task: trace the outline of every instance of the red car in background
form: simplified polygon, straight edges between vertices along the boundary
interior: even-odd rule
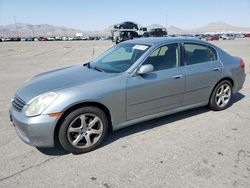
[[[249,32],[248,34],[245,34],[245,37],[250,37],[250,36]]]
[[[219,36],[215,35],[210,35],[205,38],[207,42],[208,41],[219,40]]]

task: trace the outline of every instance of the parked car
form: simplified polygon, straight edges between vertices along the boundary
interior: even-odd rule
[[[134,29],[138,30],[138,25],[137,24],[133,22],[127,21],[128,22],[123,22],[119,24],[114,25],[114,28],[117,29]]]
[[[116,44],[117,44],[124,41],[129,40],[136,38],[140,37],[139,36],[138,33],[134,31],[124,30],[122,31],[120,31],[120,33],[118,37],[116,37]]]
[[[47,37],[48,41],[55,41],[55,37]]]
[[[38,40],[41,41],[47,41],[49,40],[45,37],[39,37]]]
[[[28,37],[24,40],[27,41],[34,41],[34,37]]]
[[[10,41],[14,42],[18,42],[22,40],[21,39],[20,37],[12,37],[11,36]]]
[[[140,28],[139,28],[137,32],[139,36],[143,36],[146,31],[147,33],[147,28],[146,27],[142,27]]]
[[[162,37],[164,38],[144,38],[126,41],[114,46],[89,63],[51,71],[37,75],[23,85],[13,97],[10,109],[10,118],[19,137],[25,142],[36,147],[53,147],[57,138],[64,149],[73,153],[82,153],[90,151],[99,146],[107,134],[108,130],[117,130],[130,125],[192,108],[208,105],[213,110],[217,111],[226,109],[230,104],[233,94],[241,89],[245,80],[245,64],[241,58],[230,55],[221,49],[207,42],[196,39]]]
[[[243,34],[235,34],[235,38],[245,38],[245,35]]]
[[[245,37],[250,37],[250,33],[246,34],[245,33]]]
[[[236,37],[232,34],[225,34],[220,37],[224,40],[234,40],[235,38]]]
[[[202,39],[202,35],[200,34],[195,34],[194,37],[201,40]]]
[[[11,38],[10,37],[7,37],[2,39],[4,42],[10,42],[11,40]]]
[[[149,30],[149,32],[145,32],[144,34],[144,37],[162,37],[167,35],[167,30],[164,28],[156,28]]]
[[[56,36],[55,39],[57,41],[61,41],[62,39],[62,37],[58,36]]]
[[[208,41],[219,40],[219,36],[217,35],[208,35],[208,37],[207,35],[205,39]]]

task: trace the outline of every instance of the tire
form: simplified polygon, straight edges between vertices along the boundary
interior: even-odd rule
[[[79,154],[88,152],[96,149],[105,137],[108,131],[108,121],[107,117],[103,111],[97,107],[93,107],[89,106],[90,107],[83,107],[75,110],[68,114],[62,123],[59,132],[59,141],[62,147],[67,151],[75,154]]]
[[[217,84],[212,93],[210,98],[209,105],[210,109],[215,110],[213,111],[218,111],[226,109],[229,105],[232,98],[232,85],[230,81],[226,80],[223,80],[225,81],[222,81],[218,84]]]

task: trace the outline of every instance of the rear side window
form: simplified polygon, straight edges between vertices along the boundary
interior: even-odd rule
[[[204,45],[196,44],[184,44],[185,51],[187,64],[188,65],[196,64],[206,62],[215,61],[217,60],[217,56],[216,51],[212,48],[208,46]]]

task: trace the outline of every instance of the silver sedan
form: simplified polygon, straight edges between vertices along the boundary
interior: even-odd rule
[[[90,151],[99,146],[109,130],[117,130],[136,123],[197,107],[208,105],[213,110],[222,110],[228,107],[233,94],[241,89],[245,80],[245,64],[241,58],[232,56],[221,49],[209,43],[200,40],[184,38],[146,38],[127,41],[113,47],[102,54],[91,62],[81,65],[61,69],[39,74],[26,83],[18,90],[13,98],[10,110],[10,118],[16,130],[18,136],[25,142],[36,147],[54,147],[57,139],[64,149],[73,153],[82,153]]]

